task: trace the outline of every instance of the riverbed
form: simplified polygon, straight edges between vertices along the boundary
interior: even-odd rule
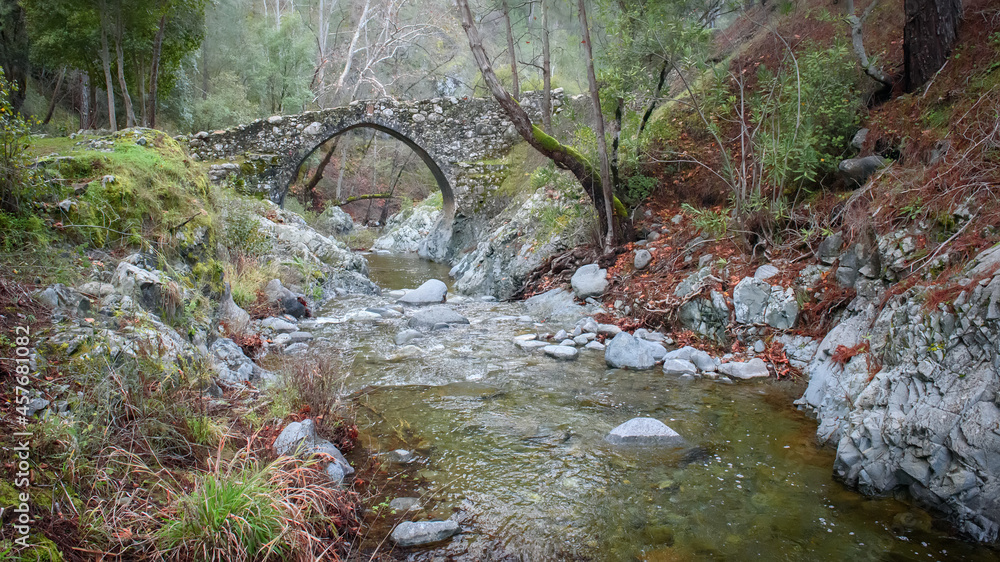
[[[402,348],[393,344],[394,335],[406,327],[406,318],[349,319],[352,312],[395,304],[390,297],[350,296],[328,301],[318,315],[337,321],[317,325],[314,352],[344,353],[345,391],[353,400],[363,446],[377,455],[401,448],[415,453],[411,464],[383,463],[384,494],[418,496],[420,508],[404,513],[381,512],[390,521],[455,517],[463,524],[463,533],[446,543],[408,554],[412,559],[633,560],[937,560],[946,559],[995,560],[996,553],[949,536],[946,530],[933,527],[927,515],[893,499],[871,499],[849,491],[832,478],[833,451],[816,447],[814,422],[791,406],[804,388],[804,381],[742,381],[730,385],[707,379],[685,382],[656,370],[638,372],[606,368],[602,352],[582,348],[578,361],[564,362],[516,348],[511,339],[519,334],[573,329],[571,325],[538,325],[526,320],[523,304],[464,299],[448,304],[469,319],[471,324],[432,332]],[[414,288],[431,277],[448,282],[447,267],[410,256],[368,255],[372,279],[385,290]],[[634,417],[655,417],[683,435],[688,445],[676,449],[622,448],[609,445],[603,438],[612,428]]]

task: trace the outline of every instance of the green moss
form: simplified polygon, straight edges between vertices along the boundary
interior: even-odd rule
[[[31,533],[27,541],[31,546],[26,549],[16,545],[10,539],[0,541],[0,559],[7,560],[11,562],[41,562],[45,561],[52,562],[62,561],[63,557],[54,542],[47,537],[39,533]]]
[[[619,218],[628,218],[628,211],[624,205],[617,196],[613,196],[613,204],[615,216]]]
[[[159,131],[136,129],[120,132],[111,138],[114,143],[112,151],[75,150],[66,157],[48,161],[47,173],[60,177],[64,183],[86,188],[86,192],[74,201],[73,193],[63,193],[75,203],[70,212],[52,209],[53,217],[66,225],[64,232],[74,242],[103,247],[115,242],[131,245],[150,246],[150,241],[163,242],[172,238],[172,229],[190,219],[185,226],[188,230],[200,227],[212,228],[211,218],[207,213],[200,214],[208,196],[207,179],[198,166],[192,164],[176,141]]]
[[[421,206],[425,206],[437,210],[443,209],[443,195],[441,191],[436,191],[432,193],[420,203]]]

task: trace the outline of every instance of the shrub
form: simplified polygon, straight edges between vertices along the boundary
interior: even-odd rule
[[[256,260],[270,252],[274,243],[267,233],[261,230],[261,225],[256,212],[250,205],[238,203],[233,201],[226,213],[224,234],[222,242],[232,262],[236,267],[237,271],[242,271],[249,262],[256,263]]]
[[[11,100],[11,86],[0,69],[0,210],[16,216],[27,211],[25,203],[31,199],[31,191],[39,182],[36,174],[29,165],[30,158],[27,152],[30,138],[29,124],[23,116],[15,112]]]
[[[284,531],[283,511],[274,498],[278,493],[270,484],[267,470],[259,470],[252,466],[230,474],[206,474],[198,478],[193,491],[178,500],[178,519],[165,525],[158,533],[162,550],[170,551],[169,558],[215,561],[268,559],[279,557],[288,547],[280,541]]]

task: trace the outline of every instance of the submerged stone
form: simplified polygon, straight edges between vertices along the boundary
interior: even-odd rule
[[[396,545],[403,547],[424,545],[444,540],[458,533],[460,529],[459,524],[451,519],[444,521],[431,521],[413,522],[409,521],[401,523],[392,531],[391,538]]]

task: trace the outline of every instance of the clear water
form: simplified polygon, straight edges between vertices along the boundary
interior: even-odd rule
[[[606,369],[602,353],[582,349],[580,360],[564,363],[516,349],[511,340],[517,334],[538,330],[555,331],[563,326],[531,326],[516,321],[524,312],[521,304],[469,302],[451,305],[471,320],[470,326],[435,332],[413,343],[419,350],[400,350],[391,342],[406,318],[324,324],[321,331],[338,350],[350,350],[348,387],[353,393],[364,446],[380,452],[404,447],[418,454],[419,462],[408,466],[383,464],[388,480],[400,482],[399,490],[386,489],[386,496],[420,494],[423,510],[408,515],[419,519],[458,516],[467,532],[443,546],[409,555],[416,559],[613,560],[996,560],[996,552],[955,539],[922,523],[925,515],[891,499],[868,499],[846,489],[831,478],[832,451],[816,448],[815,423],[790,406],[803,389],[802,383],[770,381],[726,385],[706,380],[683,383],[658,371],[636,372]],[[602,440],[611,428],[638,415],[659,418],[686,438],[690,447],[672,450],[614,448]],[[373,279],[385,289],[415,287],[432,276],[446,281],[447,267],[404,256],[368,256]],[[355,297],[331,301],[320,314],[337,318],[366,307],[392,304],[385,298]]]

